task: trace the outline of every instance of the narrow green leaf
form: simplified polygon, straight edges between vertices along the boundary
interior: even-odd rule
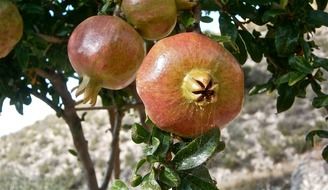
[[[326,58],[322,58],[315,56],[314,57],[314,62],[313,67],[317,68],[320,67],[321,67],[327,71],[328,71],[328,59]]]
[[[178,151],[173,160],[173,162],[178,170],[186,170],[194,168],[202,164],[208,160],[216,151],[220,144],[220,133],[219,129],[216,129],[204,135],[197,138],[190,143],[182,149]]]
[[[299,56],[294,56],[289,58],[288,63],[292,68],[293,69],[298,71],[302,73],[309,74],[311,74],[313,70],[313,68],[303,57]]]
[[[306,136],[306,142],[310,144],[313,148],[314,144],[314,136],[317,136],[321,138],[328,138],[328,131],[324,130],[312,130],[314,131],[310,131]]]
[[[268,83],[266,84],[257,85],[251,88],[249,92],[249,96],[250,95],[260,94],[266,92],[271,88],[271,84]]]
[[[146,152],[145,150],[146,155],[153,155],[156,151],[160,145],[160,140],[158,138],[154,137],[152,137],[151,144],[146,147]]]
[[[152,173],[147,174],[144,178],[142,183],[141,184],[141,189],[144,190],[161,190],[161,188],[157,181],[156,182],[155,176],[155,172],[153,168],[151,172]]]
[[[146,159],[142,159],[139,161],[138,162],[135,167],[134,173],[137,174],[139,169],[145,164],[147,160]]]
[[[78,156],[78,153],[73,149],[68,149],[68,152],[72,155],[76,157]]]
[[[158,139],[160,143],[158,146],[158,147],[154,153],[152,153],[156,156],[158,156],[159,161],[164,161],[166,158],[167,153],[170,148],[170,146],[173,142],[173,140],[169,133],[163,131],[156,127],[154,127],[152,131],[152,136]]]
[[[284,8],[288,5],[288,0],[280,0],[280,5],[283,9]]]
[[[213,20],[211,17],[207,16],[202,16],[200,19],[201,22],[207,23],[211,23]]]
[[[150,133],[141,125],[137,123],[136,123],[132,126],[132,130],[131,132],[132,136],[132,140],[137,144],[144,143],[148,142],[148,141],[150,137]]]
[[[159,174],[159,180],[170,187],[178,187],[180,184],[180,178],[178,174],[172,169],[164,165]]]
[[[300,37],[299,31],[297,31],[296,27],[291,25],[286,25],[288,26],[279,26],[275,33],[275,46],[277,51],[279,55],[286,55],[293,52],[295,49],[297,45],[298,41]]]
[[[256,62],[260,62],[262,59],[263,53],[261,49],[262,48],[259,48],[258,44],[253,36],[247,31],[239,31],[239,33],[241,36],[246,46],[248,52],[251,58]]]
[[[324,150],[322,152],[322,156],[324,160],[328,163],[328,146],[325,146]]]
[[[317,6],[319,11],[320,10],[324,10],[327,6],[328,0],[316,0]]]
[[[288,85],[291,86],[295,85],[296,83],[304,79],[307,75],[306,73],[294,72],[290,72],[289,75]]]
[[[285,13],[285,10],[281,9],[270,9],[264,13],[262,19],[263,22],[268,22],[275,18],[276,17],[281,15]]]
[[[115,180],[113,183],[112,188],[111,186],[111,190],[128,190],[128,188],[124,182],[120,180]]]
[[[0,96],[0,114],[2,112],[2,108],[4,101],[6,98],[5,96]]]
[[[138,174],[135,174],[132,179],[131,182],[131,186],[134,187],[135,187],[141,184],[143,180],[142,176]]]
[[[220,30],[222,35],[230,36],[233,41],[235,41],[237,39],[238,33],[237,28],[233,20],[229,15],[224,12],[220,12],[219,22],[220,24]]]
[[[324,107],[328,106],[328,95],[324,95],[316,97],[315,97],[312,102],[313,107],[318,108]]]
[[[277,112],[280,113],[287,110],[293,105],[295,98],[295,94],[292,88],[286,84],[284,84],[279,86],[278,91],[279,95],[277,99],[277,103],[276,108],[277,106]]]
[[[317,27],[324,26],[328,26],[328,13],[325,12],[320,10],[316,10],[309,12],[307,16],[307,22]]]
[[[184,177],[181,180],[181,184],[179,188],[179,190],[218,190],[217,186],[216,188],[216,183],[211,177],[209,173],[208,169],[203,166],[200,166],[196,168],[187,173],[184,172],[180,175]]]

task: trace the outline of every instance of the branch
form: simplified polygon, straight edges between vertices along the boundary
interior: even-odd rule
[[[54,36],[47,35],[45,34],[37,33],[36,35],[45,41],[49,43],[58,44],[66,43],[67,41],[67,39],[61,38]]]
[[[93,107],[76,107],[75,110],[78,111],[84,111],[101,110],[112,110],[116,109],[115,106],[95,106]],[[143,104],[141,103],[137,103],[135,104],[128,104],[123,106],[119,109],[121,112],[128,111],[130,109],[136,109],[143,108]]]
[[[195,23],[193,27],[193,32],[201,33],[200,24],[201,13],[201,9],[200,2],[198,2],[198,3],[192,10],[195,20]]]
[[[121,125],[123,114],[117,109],[116,105],[114,105],[116,108],[115,110],[109,110],[110,119],[112,127],[111,130],[112,134],[111,153],[109,158],[105,176],[104,181],[101,186],[100,189],[101,190],[106,190],[108,186],[110,180],[114,169],[115,167],[115,163],[116,159],[119,159],[119,156],[117,156],[119,152],[119,134],[121,127]],[[114,117],[114,122],[113,120]]]
[[[44,102],[55,111],[58,117],[61,117],[63,113],[63,110],[59,107],[56,105],[50,100],[45,96],[44,96],[41,94],[32,89],[30,89],[30,93]]]
[[[64,108],[62,116],[66,123],[68,124],[73,140],[75,146],[78,154],[78,157],[82,164],[85,170],[85,174],[87,179],[88,186],[90,190],[97,190],[99,189],[95,172],[94,166],[89,153],[87,140],[85,138],[83,130],[81,123],[81,120],[77,114],[75,107],[75,101],[73,100],[69,91],[67,88],[64,78],[62,75],[53,71],[47,71],[37,68],[33,70],[37,73],[36,74],[49,80],[53,86],[56,92],[61,98],[63,100]]]

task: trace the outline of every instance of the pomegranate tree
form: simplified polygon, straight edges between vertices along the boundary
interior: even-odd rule
[[[242,106],[244,93],[244,81],[242,69],[239,64],[232,55],[219,44],[204,36],[196,33],[182,33],[161,40],[153,46],[145,58],[137,74],[137,91],[145,105],[146,111],[152,121],[160,128],[178,135],[186,137],[195,137],[217,127],[221,128],[235,117],[240,111]]]
[[[145,39],[150,40],[157,40],[167,36],[171,33],[175,26],[177,19],[177,12],[175,0],[122,0],[122,9],[127,19],[130,23],[136,27],[136,28]]]
[[[77,91],[77,95],[84,93],[84,103],[90,101],[91,104],[95,104],[97,95],[101,87],[112,89],[122,89],[131,83],[135,78],[135,74],[144,57],[145,53],[144,42],[140,35],[128,24],[120,18],[112,16],[94,16],[85,20],[77,26],[71,35],[68,44],[68,55],[71,63],[74,69],[83,79]]]
[[[23,33],[23,21],[21,16],[17,8],[14,4],[9,1],[5,0],[1,0],[0,3],[0,58],[7,56],[21,38]]]

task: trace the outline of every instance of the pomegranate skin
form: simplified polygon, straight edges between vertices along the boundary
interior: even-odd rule
[[[122,0],[122,9],[127,19],[131,24],[135,26],[135,27],[145,39],[150,40],[156,40],[161,39],[165,37],[171,33],[175,26],[177,21],[177,12],[175,0]]]
[[[17,8],[14,4],[9,1],[5,0],[1,0],[0,3],[0,58],[2,58],[8,55],[10,51],[11,51],[21,38],[23,33],[23,21],[21,16]]]
[[[74,69],[83,79],[78,91],[77,94],[85,93],[85,103],[89,100],[93,103],[101,87],[115,90],[124,88],[134,81],[136,72],[142,62],[145,55],[145,50],[143,38],[134,30],[134,28],[120,18],[112,16],[94,16],[85,20],[76,27],[70,37],[68,44],[68,54],[71,64]]]
[[[154,45],[145,58],[137,73],[136,83],[137,87],[137,91],[146,108],[146,112],[152,121],[161,129],[183,137],[196,137],[216,127],[222,128],[229,122],[238,115],[242,107],[244,92],[244,78],[242,69],[234,57],[219,44],[200,34],[194,33],[182,33],[170,37],[164,38]]]

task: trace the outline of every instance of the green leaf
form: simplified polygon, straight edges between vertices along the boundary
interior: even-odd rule
[[[238,31],[236,25],[235,25],[233,20],[229,15],[224,12],[220,12],[219,22],[220,24],[220,30],[222,35],[229,36],[231,37],[232,41],[234,41],[236,40],[238,35]]]
[[[320,138],[328,138],[328,131],[324,130],[314,130],[310,132],[306,135],[306,142],[310,144],[313,148],[314,144],[314,136],[318,136]]]
[[[166,166],[163,166],[163,168],[161,168],[159,175],[159,180],[163,183],[169,186],[170,187],[178,187],[180,184],[180,178],[178,174],[172,169]]]
[[[169,152],[170,146],[173,142],[173,140],[169,133],[166,132],[161,130],[154,125],[152,132],[152,136],[158,139],[160,143],[158,147],[154,153],[152,153],[156,156],[158,156],[159,161],[163,161],[167,158],[166,157],[168,150]]]
[[[6,98],[5,96],[0,96],[0,114],[2,112],[2,108],[4,101]]]
[[[275,46],[277,51],[279,55],[287,55],[293,52],[295,49],[298,43],[298,41],[300,37],[299,30],[298,32],[297,27],[290,25],[286,25],[288,26],[279,26],[276,31],[275,34]]]
[[[324,107],[328,106],[328,95],[324,95],[316,97],[315,97],[312,102],[313,107],[318,108]]]
[[[280,113],[287,110],[293,105],[295,98],[295,94],[292,88],[286,84],[282,84],[284,85],[280,85],[278,89],[278,93],[279,95],[277,99],[277,103],[276,108],[277,106],[277,112]]]
[[[211,179],[211,177],[207,168],[202,165],[200,166],[187,172],[188,173],[184,172],[180,174],[184,177],[181,180],[181,184],[179,188],[179,190],[218,190],[217,186],[216,188],[216,183],[215,181]]]
[[[309,12],[307,16],[307,21],[306,19],[307,23],[308,23],[317,27],[324,26],[328,26],[328,13],[325,12],[320,10],[315,10],[310,12]]]
[[[328,71],[328,59],[326,58],[322,58],[315,56],[314,57],[314,62],[313,67],[317,68],[320,67],[321,67],[327,71]]]
[[[239,64],[243,65],[246,62],[247,58],[247,53],[245,45],[243,40],[242,39],[240,35],[238,35],[237,40],[236,38],[235,44],[231,43],[224,43],[225,48],[226,48],[232,53],[234,57],[238,60]]]
[[[132,126],[132,130],[131,132],[132,136],[132,140],[137,144],[144,143],[148,142],[148,141],[150,137],[150,133],[141,125],[137,123],[136,123]]]
[[[111,188],[111,190],[128,190],[128,188],[123,181],[119,180],[115,180]]]
[[[328,146],[325,146],[324,150],[322,152],[322,156],[324,160],[328,163]]]
[[[290,72],[289,75],[288,85],[291,86],[295,85],[295,84],[304,79],[307,75],[306,73],[294,72]]]
[[[138,174],[134,175],[131,181],[131,186],[134,187],[135,187],[141,184],[143,180],[142,176]]]
[[[328,0],[316,0],[317,6],[319,11],[320,10],[324,10],[327,6]]]
[[[260,94],[266,92],[272,88],[272,84],[271,83],[267,83],[265,84],[257,85],[251,88],[249,92],[249,96],[250,95]]]
[[[211,23],[213,20],[211,17],[207,16],[202,16],[200,19],[201,22],[207,23]]]
[[[253,61],[254,60],[256,62],[260,62],[262,59],[263,52],[262,52],[261,48],[259,48],[258,44],[253,36],[247,31],[239,31],[239,33],[241,36],[247,48],[247,50]]]
[[[68,152],[72,155],[76,157],[78,156],[78,153],[73,149],[68,149]]]
[[[173,160],[173,162],[178,170],[186,170],[194,168],[204,163],[205,162],[217,151],[218,147],[222,146],[222,142],[220,142],[220,133],[219,129],[216,129],[206,134],[195,139],[190,143],[179,151],[178,151]]]
[[[139,161],[138,162],[135,167],[134,173],[137,174],[139,169],[145,164],[147,160],[146,159],[142,159]]]
[[[285,13],[285,10],[281,9],[270,9],[264,13],[262,17],[262,21],[264,22],[268,22],[275,18],[276,17],[281,15]]]
[[[155,172],[153,168],[151,172],[151,173],[146,175],[143,180],[143,182],[141,184],[141,189],[144,190],[161,190],[161,188],[155,178]]]
[[[288,5],[288,0],[280,0],[280,5],[283,9],[284,8]]]
[[[292,68],[293,69],[305,74],[311,74],[313,70],[312,66],[302,57],[298,56],[292,56],[294,57],[290,57],[288,61],[289,64]]]
[[[180,15],[179,19],[180,23],[185,27],[188,28],[194,25],[196,21],[192,14],[188,12],[184,12]]]
[[[145,150],[146,155],[153,155],[156,151],[160,145],[160,140],[158,138],[154,137],[152,137],[151,144],[146,147],[146,152]]]

